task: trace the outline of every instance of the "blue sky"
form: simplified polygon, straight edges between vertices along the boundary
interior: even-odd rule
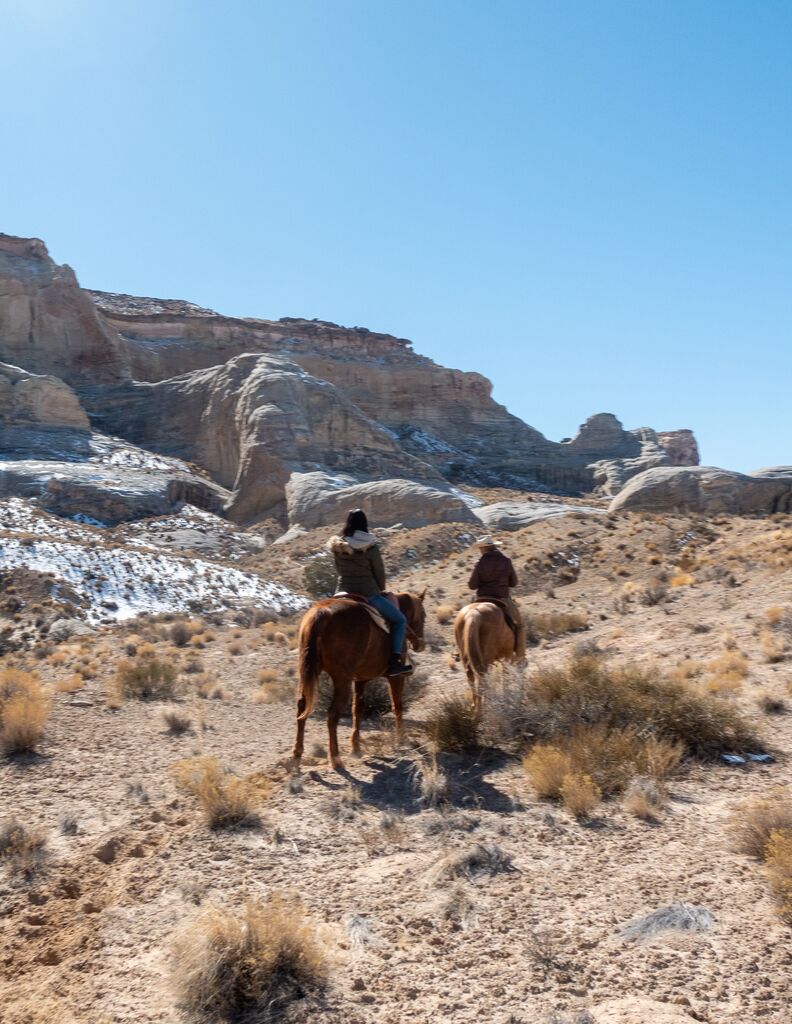
[[[410,337],[419,351],[445,364],[483,372],[493,380],[495,397],[553,439],[569,435],[593,411],[614,411],[627,426],[693,427],[706,462],[745,470],[792,461],[792,60],[792,5],[783,0],[522,0],[367,0],[225,0],[0,0],[0,86],[3,98],[0,164],[0,231],[45,238],[55,259],[72,264],[84,286],[191,300],[233,315],[317,317]]]

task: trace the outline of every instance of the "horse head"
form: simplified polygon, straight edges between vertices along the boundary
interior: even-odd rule
[[[425,649],[424,629],[426,616],[424,606],[424,600],[427,592],[425,587],[421,594],[402,593],[398,595],[399,607],[407,619],[407,636],[411,647],[418,653]]]

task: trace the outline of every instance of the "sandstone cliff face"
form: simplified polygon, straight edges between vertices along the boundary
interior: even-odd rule
[[[72,389],[55,377],[32,374],[14,366],[0,362],[0,432],[5,428],[36,426],[47,428],[60,428],[86,430],[90,428],[88,417]]]
[[[235,521],[244,522],[283,512],[286,484],[292,473],[326,469],[345,472],[363,480],[397,476],[416,480],[443,481],[435,469],[404,453],[394,437],[379,424],[369,419],[330,383],[312,377],[295,364],[273,356],[241,355],[222,365],[153,384],[138,384],[109,393],[100,411],[103,427],[129,438],[138,445],[201,464],[217,482],[233,491],[227,512]]]
[[[52,383],[33,416],[43,420],[51,398],[54,419],[71,419],[71,428],[85,430],[84,408],[94,429],[118,435],[150,449],[198,463],[230,496],[227,512],[241,523],[286,511],[286,485],[293,473],[344,472],[362,484],[393,477],[436,486],[445,480],[579,493],[595,489],[614,494],[631,476],[651,466],[678,465],[697,460],[695,442],[689,432],[626,431],[612,414],[599,414],[586,421],[575,438],[563,443],[551,442],[493,400],[490,382],[480,375],[444,368],[413,352],[408,340],[320,321],[233,319],[186,302],[81,290],[71,269],[54,265],[41,241],[0,236],[0,360],[72,385],[76,396]],[[25,384],[27,406],[16,399],[5,430],[20,428],[44,384]],[[18,391],[20,382],[0,386]]]
[[[80,288],[70,267],[56,265],[51,259],[43,242],[37,239],[22,239],[0,234],[0,360],[23,368],[32,373],[53,375],[71,384],[111,382],[127,375],[116,334],[105,322],[89,295]]]

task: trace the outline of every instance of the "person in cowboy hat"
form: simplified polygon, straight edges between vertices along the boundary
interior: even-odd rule
[[[518,606],[511,597],[509,590],[517,585],[517,577],[512,562],[498,547],[492,537],[487,535],[478,538],[476,544],[481,553],[469,580],[468,587],[476,592],[476,600],[484,600],[493,599],[504,606],[515,634],[515,655],[520,659],[525,658],[526,642],[526,634],[521,612]]]

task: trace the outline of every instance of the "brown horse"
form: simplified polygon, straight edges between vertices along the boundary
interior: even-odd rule
[[[360,755],[360,724],[365,705],[365,687],[367,682],[385,676],[390,652],[390,636],[377,626],[361,603],[353,599],[335,598],[318,602],[304,615],[299,632],[299,673],[297,715],[297,732],[293,752],[294,765],[298,766],[303,753],[305,724],[315,704],[317,684],[320,673],[325,670],[333,681],[333,693],[327,717],[329,738],[328,759],[331,767],[338,771],[343,767],[338,750],[337,727],[339,719],[349,705],[352,686],[354,682],[353,725],[351,752]],[[419,595],[401,593],[396,595],[402,613],[407,617],[407,639],[416,652],[424,649],[424,592]],[[402,731],[404,675],[387,678],[398,735]]]
[[[515,635],[507,623],[503,611],[497,604],[484,601],[479,601],[465,606],[457,615],[454,628],[456,644],[472,691],[474,712],[479,715],[482,705],[482,680],[494,662],[515,658]]]

